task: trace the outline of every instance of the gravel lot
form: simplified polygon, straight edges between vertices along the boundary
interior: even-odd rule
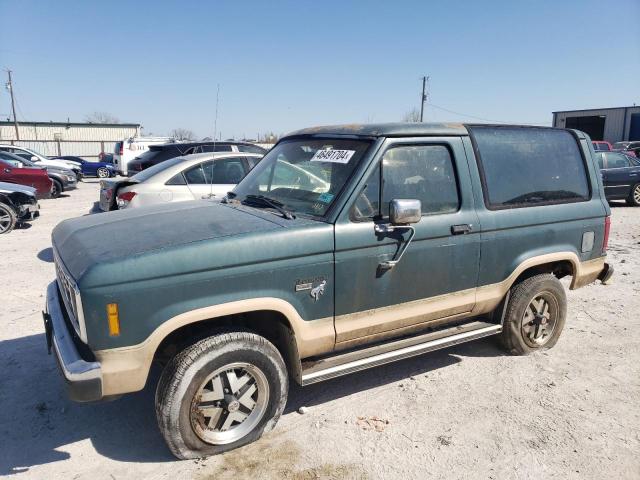
[[[89,180],[65,198],[41,201],[42,216],[29,227],[0,237],[3,293],[0,319],[0,476],[43,479],[197,478],[206,479],[424,478],[552,478],[565,479],[640,478],[640,235],[640,209],[614,205],[609,260],[617,268],[612,286],[595,284],[570,293],[567,325],[557,347],[547,352],[524,357],[505,356],[490,338],[308,387],[292,386],[287,409],[276,429],[257,443],[225,455],[200,461],[174,462],[157,429],[153,404],[154,382],[144,391],[109,403],[80,405],[68,402],[53,357],[47,357],[41,316],[46,286],[54,277],[50,239],[51,229],[62,219],[91,213],[98,194],[97,180]],[[300,406],[309,407],[305,415],[297,413]]]

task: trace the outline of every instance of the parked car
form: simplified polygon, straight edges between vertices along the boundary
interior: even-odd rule
[[[598,164],[601,170],[607,200],[620,200],[624,199],[629,205],[636,206],[640,206],[640,160],[621,153],[615,152],[601,152],[596,154]]]
[[[45,169],[24,168],[16,167],[4,160],[0,159],[0,182],[4,182],[28,186],[36,189],[37,198],[50,198],[53,184]]]
[[[213,152],[242,152],[263,155],[268,151],[260,146],[243,142],[182,142],[180,143],[171,143],[160,145],[150,146],[148,151],[133,159],[129,164],[129,170],[130,174],[142,171],[152,166],[167,160],[171,158],[198,153]]]
[[[36,190],[31,187],[4,182],[0,182],[0,234],[8,233],[13,230],[16,225],[25,222],[33,220],[39,216],[39,206],[36,195]]]
[[[174,139],[169,137],[131,137],[115,144],[113,158],[113,163],[117,172],[124,176],[128,176],[128,165],[131,160],[137,156],[148,150],[149,146],[162,144],[175,141]]]
[[[6,144],[0,144],[0,151],[8,152],[43,166],[52,166],[71,170],[75,173],[78,180],[81,178],[81,165],[77,162],[65,160],[53,160],[31,149],[19,146]]]
[[[274,427],[286,404],[289,379],[305,385],[490,335],[498,335],[510,354],[529,354],[555,346],[566,322],[567,298],[560,277],[571,276],[570,289],[609,279],[613,271],[605,261],[611,217],[587,135],[579,131],[538,127],[411,123],[322,127],[298,131],[280,140],[222,202],[184,202],[110,213],[108,218],[82,217],[64,221],[53,230],[52,239],[58,279],[48,286],[45,328],[73,400],[96,400],[144,389],[153,359],[164,366],[155,395],[158,424],[171,451],[180,459],[221,453],[249,443]],[[323,186],[311,179],[323,178]]]
[[[624,153],[631,156],[636,157],[640,157],[640,141],[625,141],[623,142],[617,142],[613,144],[613,151]]]
[[[39,164],[13,154],[0,151],[0,159],[4,160],[17,168],[29,168],[44,169],[53,183],[51,191],[51,198],[58,198],[62,192],[71,190],[76,188],[77,184],[76,176],[73,171],[65,168],[50,166],[40,166]]]
[[[258,162],[262,155],[235,153],[203,153],[174,158],[156,165],[124,180],[101,180],[99,208],[105,211],[173,202],[201,199],[205,198],[220,201]]]
[[[112,177],[116,175],[116,169],[112,162],[104,161],[104,160],[96,162],[86,160],[80,157],[74,156],[62,156],[58,157],[51,157],[52,159],[69,160],[75,161],[81,164],[82,177],[92,176],[90,177],[107,178]]]
[[[593,146],[595,151],[611,151],[613,150],[613,146],[610,142],[604,141],[592,141]]]

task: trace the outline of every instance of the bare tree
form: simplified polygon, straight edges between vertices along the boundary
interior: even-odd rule
[[[403,115],[403,120],[404,122],[408,122],[415,123],[420,122],[420,112],[417,108],[413,108],[413,109],[407,112]]]
[[[279,135],[271,131],[269,132],[258,136],[258,141],[262,143],[274,143],[278,141],[279,137]]]
[[[190,130],[182,128],[176,128],[171,131],[169,135],[170,136],[175,139],[180,141],[187,140],[194,140],[195,138],[195,133]]]
[[[120,122],[118,118],[106,112],[96,111],[92,113],[85,116],[85,122],[91,123],[104,124],[114,124]]]

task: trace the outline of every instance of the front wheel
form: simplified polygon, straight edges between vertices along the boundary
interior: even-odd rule
[[[53,186],[51,192],[51,198],[58,198],[61,194],[63,190],[62,183],[57,180],[53,179]]]
[[[215,335],[204,339],[187,348],[174,357],[164,369],[156,393],[156,413],[159,426],[167,444],[174,455],[181,459],[197,458],[224,452],[255,441],[265,432],[273,429],[286,404],[288,385],[288,375],[283,359],[275,346],[261,336],[246,332],[230,332]]]
[[[640,206],[640,183],[637,183],[639,184],[634,185],[627,200],[627,203],[632,206]]]
[[[524,355],[539,350],[553,347],[557,342],[565,324],[567,303],[564,288],[558,279],[551,274],[540,274],[528,278],[514,286],[507,306],[501,338],[502,344],[508,352],[517,355]]]
[[[0,234],[8,233],[12,231],[16,225],[16,221],[17,217],[15,212],[12,207],[3,203],[0,203]]]
[[[110,177],[110,173],[108,169],[103,167],[97,169],[97,176],[100,178],[108,178]]]

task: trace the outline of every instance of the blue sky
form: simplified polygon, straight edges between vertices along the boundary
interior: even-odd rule
[[[19,120],[81,120],[92,111],[106,111],[123,121],[143,123],[145,133],[164,134],[177,127],[192,129],[200,137],[213,134],[217,84],[221,89],[217,131],[224,137],[252,137],[271,130],[280,133],[317,124],[400,121],[404,113],[419,105],[421,75],[430,75],[430,96],[425,121],[476,121],[471,116],[494,121],[550,124],[552,110],[640,104],[640,0],[578,1],[476,1],[296,2],[30,1],[0,0],[0,67],[13,69]],[[3,88],[0,94],[0,113],[5,119],[10,110],[9,93]]]

